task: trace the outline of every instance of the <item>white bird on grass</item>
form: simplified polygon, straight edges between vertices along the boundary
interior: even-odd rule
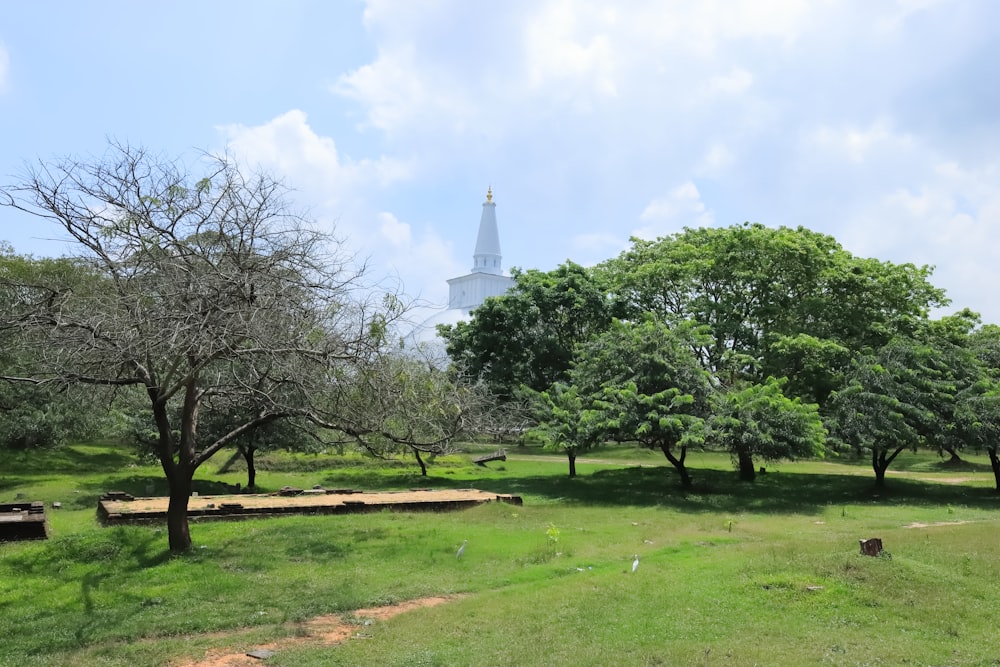
[[[637,571],[639,564],[639,559],[638,554],[634,555],[634,559],[632,565],[632,573],[635,573]]]
[[[465,548],[468,541],[469,540],[463,540],[463,542],[459,548],[458,549],[456,554],[456,558],[461,558],[464,553]]]

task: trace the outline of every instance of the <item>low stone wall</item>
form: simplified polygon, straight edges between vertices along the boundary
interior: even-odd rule
[[[22,503],[0,504],[0,541],[13,541],[37,539],[47,539],[48,533],[44,504],[40,502],[32,502],[28,503]]]
[[[284,489],[276,494],[246,494],[215,496],[193,496],[189,498],[188,511],[189,520],[233,520],[294,514],[336,514],[384,511],[446,511],[462,509],[489,502],[504,502],[519,505],[523,503],[521,497],[507,494],[499,494],[473,489],[441,490],[418,489],[393,492],[369,492],[346,489],[327,490],[323,489]],[[112,492],[106,495],[99,503],[97,513],[102,525],[165,523],[168,498],[125,498]]]

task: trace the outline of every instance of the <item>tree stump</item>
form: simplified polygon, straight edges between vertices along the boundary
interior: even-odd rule
[[[880,538],[871,538],[867,539],[859,540],[860,554],[875,557],[880,555],[883,550],[883,545]]]

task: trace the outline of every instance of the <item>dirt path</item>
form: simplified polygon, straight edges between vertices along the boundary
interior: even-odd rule
[[[971,522],[963,519],[962,521],[944,522],[936,522],[930,523],[914,522],[902,527],[911,529],[918,528],[924,528],[944,526],[948,526],[961,525],[969,523]]]
[[[366,635],[366,625],[388,619],[411,610],[435,606],[458,598],[460,596],[439,596],[413,600],[393,605],[356,610],[348,615],[351,620],[346,620],[344,615],[329,615],[317,617],[305,622],[302,626],[304,632],[302,636],[291,637],[266,644],[238,649],[230,645],[211,650],[199,660],[172,663],[172,667],[259,667],[263,664],[261,660],[247,655],[251,651],[270,651],[276,653],[285,648],[303,644],[330,645],[340,643],[352,637]],[[219,644],[225,644],[226,634],[219,634]]]

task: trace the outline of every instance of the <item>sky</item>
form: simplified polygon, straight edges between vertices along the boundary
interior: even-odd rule
[[[495,2],[460,0],[174,0],[167,2],[36,0],[5,3],[0,22],[0,184],[17,183],[28,164],[67,157],[100,158],[112,138],[182,161],[221,151],[270,172],[292,188],[292,203],[368,261],[370,276],[397,279],[406,293],[431,307],[447,304],[447,279],[469,273],[486,188],[493,187],[505,268],[552,270],[568,259],[587,266],[618,255],[634,236],[652,239],[693,227],[757,222],[773,227],[800,226],[831,235],[855,255],[935,267],[932,283],[947,290],[952,311],[967,307],[1000,324],[1000,3],[990,0],[506,0]],[[56,228],[0,207],[0,238],[20,253],[39,256],[72,253]]]

